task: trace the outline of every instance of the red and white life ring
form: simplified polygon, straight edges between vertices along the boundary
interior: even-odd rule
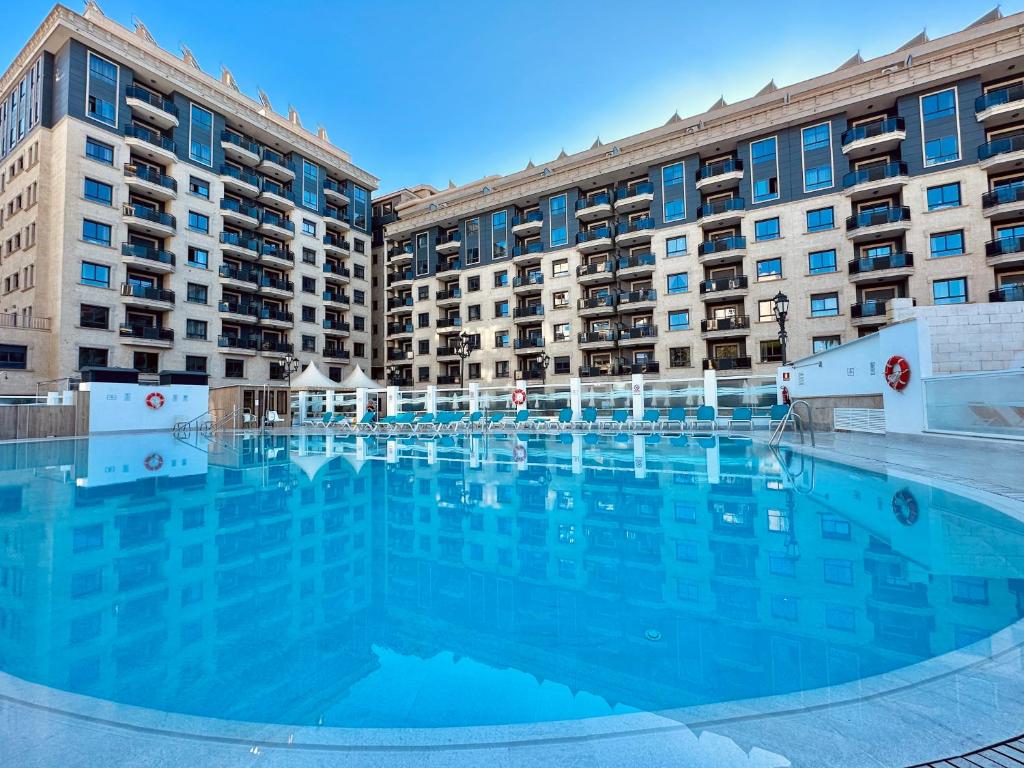
[[[159,392],[154,391],[146,395],[145,402],[148,408],[155,410],[162,408],[165,403],[165,397]]]
[[[911,369],[908,361],[903,357],[899,355],[893,355],[887,361],[884,370],[884,376],[888,385],[893,389],[897,391],[902,391],[909,383],[911,376]]]
[[[526,460],[527,454],[525,446],[519,445],[514,448],[513,455],[514,461],[518,462],[522,462]]]
[[[164,461],[160,454],[155,452],[148,455],[144,460],[144,466],[148,471],[153,472],[159,471],[162,468]]]
[[[518,388],[513,391],[512,396],[512,402],[516,405],[520,405],[525,404],[527,398],[527,394],[524,388]]]

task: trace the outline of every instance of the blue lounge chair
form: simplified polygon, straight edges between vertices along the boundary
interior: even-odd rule
[[[389,423],[386,428],[389,433],[396,433],[405,430],[411,430],[413,424],[416,417],[414,412],[409,411],[400,413],[395,415],[394,420]]]
[[[771,406],[769,413],[769,421],[768,426],[770,430],[774,429],[782,422],[789,410],[790,406],[786,404],[775,404]]]
[[[474,411],[469,416],[465,424],[468,429],[477,429],[482,425],[484,413],[480,411]]]
[[[667,417],[663,422],[663,426],[666,431],[673,425],[681,432],[685,431],[687,420],[686,411],[685,407],[671,407]]]
[[[562,408],[559,412],[558,419],[556,423],[559,429],[567,429],[572,427],[573,423],[573,414],[571,408]]]
[[[347,427],[349,431],[375,431],[378,426],[376,419],[376,413],[373,411],[366,411],[361,419],[357,422],[340,422],[343,426]]]
[[[573,424],[574,427],[582,429],[594,429],[597,424],[597,417],[598,413],[596,407],[587,407],[582,409],[581,419]]]
[[[715,408],[707,405],[702,405],[697,410],[694,425],[695,429],[699,429],[702,423],[707,423],[712,430],[716,429],[717,425]]]
[[[626,409],[614,409],[611,420],[608,424],[608,427],[613,429],[617,428],[621,430],[623,427],[627,426],[629,418],[628,413]]]
[[[463,420],[465,413],[460,411],[454,411],[441,414],[444,418],[439,418],[435,423],[435,427],[438,432],[445,431],[452,431],[456,430]]]
[[[517,428],[530,429],[533,425],[530,420],[530,410],[525,408],[517,411],[514,421],[514,424]]]
[[[435,422],[436,417],[435,414],[429,413],[422,413],[420,417],[410,424],[408,428],[411,433],[420,432],[430,428]]]
[[[507,415],[503,412],[496,412],[490,414],[485,424],[486,428],[491,430],[500,427]]]
[[[737,407],[733,409],[730,419],[730,430],[738,425],[745,425],[751,430],[753,430],[753,413],[751,407]]]
[[[639,419],[632,419],[630,423],[633,427],[637,429],[654,430],[659,424],[661,420],[661,414],[659,410],[654,408],[646,408]]]

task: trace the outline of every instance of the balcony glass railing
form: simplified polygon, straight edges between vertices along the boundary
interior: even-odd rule
[[[1018,152],[1024,150],[1024,133],[1014,135],[996,139],[978,147],[978,156],[980,162],[1003,154]]]
[[[389,286],[397,282],[406,281],[410,281],[414,279],[414,274],[412,270],[405,270],[392,273],[388,277],[388,284]]]
[[[240,302],[225,300],[218,303],[218,309],[220,312],[227,313],[255,318],[259,318],[260,310],[259,305],[254,303]]]
[[[654,229],[654,220],[649,218],[645,218],[630,222],[620,222],[616,227],[616,231],[618,235],[623,235],[631,233],[636,233],[650,231]]]
[[[282,185],[269,179],[265,178],[261,180],[260,187],[262,193],[266,194],[270,194],[288,201],[294,202],[294,196],[292,192]]]
[[[457,231],[439,235],[435,238],[435,245],[440,246],[452,243],[461,243],[461,232]]]
[[[747,289],[748,285],[748,279],[746,275],[735,275],[735,276],[704,280],[699,285],[699,290],[701,294]]]
[[[252,154],[259,156],[260,152],[260,148],[258,144],[230,131],[224,130],[221,135],[221,140],[234,145]]]
[[[294,231],[294,223],[291,221],[279,215],[268,210],[264,210],[260,218],[261,223],[265,225],[277,227],[293,233]]]
[[[126,138],[135,138],[172,153],[176,152],[176,146],[174,141],[156,132],[138,125],[131,124],[124,126],[124,134]]]
[[[325,206],[322,211],[322,216],[326,218],[338,221],[344,221],[344,217],[343,212],[339,208],[332,206]]]
[[[341,265],[330,262],[325,262],[322,268],[328,280],[333,276],[341,278],[351,278],[351,271],[347,268]]]
[[[740,330],[750,329],[750,320],[749,316],[743,315],[735,315],[723,317],[705,319],[701,321],[701,332],[708,332]]]
[[[645,267],[654,267],[656,264],[656,256],[652,253],[639,254],[621,257],[618,260],[617,269],[621,271]]]
[[[616,261],[608,260],[578,266],[576,272],[578,278],[595,275],[603,275],[614,276],[616,269]]]
[[[976,113],[982,112],[989,108],[1024,100],[1024,84],[1020,83],[1001,88],[993,89],[976,98],[975,103],[975,109]]]
[[[171,252],[144,245],[133,243],[123,243],[121,251],[123,256],[132,257],[174,266],[176,262],[175,255]]]
[[[624,292],[619,292],[617,299],[617,305],[626,305],[640,303],[653,302],[657,300],[657,291],[652,288]]]
[[[396,309],[404,307],[412,307],[414,302],[412,296],[406,296],[408,297],[390,298],[387,301],[387,310]]]
[[[612,229],[605,226],[586,231],[577,232],[576,241],[579,244],[602,239],[611,239],[613,235]]]
[[[625,329],[619,332],[619,341],[627,340],[652,339],[658,337],[658,331],[657,326],[645,325]]]
[[[846,219],[846,230],[853,230],[875,226],[910,221],[910,209],[904,205],[894,207],[888,207],[856,214]]]
[[[289,169],[288,163],[285,157],[282,155],[269,148],[263,148],[260,156],[262,160],[284,168]]]
[[[705,203],[698,207],[697,212],[697,218],[703,218],[726,213],[743,211],[746,207],[745,199],[741,197],[735,197],[731,198],[726,198]]]
[[[543,336],[532,336],[530,337],[513,339],[513,346],[515,350],[544,348],[545,344]]]
[[[260,280],[260,275],[258,271],[224,264],[219,267],[218,273],[220,277],[254,284],[259,284]]]
[[[703,359],[703,370],[730,370],[752,368],[752,358],[749,356],[738,356],[736,357],[715,357]]]
[[[170,115],[178,117],[179,111],[173,102],[159,95],[134,85],[130,85],[126,87],[126,97],[144,102]]]
[[[439,262],[436,267],[435,272],[440,273],[451,271],[461,270],[462,266],[461,261],[455,260],[457,261],[443,262]]]
[[[908,175],[908,168],[906,162],[894,162],[855,170],[845,174],[842,179],[843,187],[847,188],[862,184],[875,182],[893,178],[904,177]]]
[[[324,178],[323,187],[324,190],[333,192],[337,194],[347,196],[347,189],[346,185],[329,178]]]
[[[855,319],[861,318],[884,317],[886,313],[887,303],[885,300],[869,300],[851,305],[851,317]]]
[[[612,343],[618,339],[618,332],[615,330],[608,329],[606,330],[599,330],[579,333],[577,339],[579,344]]]
[[[412,323],[392,323],[387,325],[387,331],[389,335],[413,333],[414,328]]]
[[[514,258],[526,255],[537,254],[543,253],[544,249],[543,243],[539,242],[535,242],[525,245],[518,245],[513,247],[512,252]]]
[[[1012,254],[1024,253],[1024,237],[1011,236],[1007,236],[987,242],[985,248],[986,256],[991,257]]]
[[[574,205],[577,211],[598,206],[611,205],[611,195],[605,191],[588,196],[579,198]]]
[[[176,180],[157,171],[147,166],[139,166],[132,164],[124,164],[124,170],[125,176],[131,178],[135,178],[161,187],[176,192],[177,190],[177,184]]]
[[[867,273],[890,269],[913,267],[914,263],[913,254],[901,252],[886,255],[870,257],[863,257],[849,261],[848,267],[850,275]]]
[[[615,197],[616,201],[627,199],[642,195],[653,194],[654,190],[654,184],[648,181],[644,181],[618,187],[615,191]]]
[[[413,358],[413,354],[412,350],[398,349],[388,349],[386,355],[388,362],[410,360]]]
[[[259,337],[253,336],[240,336],[228,334],[218,336],[218,346],[223,348],[242,349],[254,350],[258,349],[260,342]]]
[[[258,219],[258,210],[255,206],[237,201],[229,198],[225,198],[220,201],[220,210],[235,212],[253,219]]]
[[[222,232],[219,237],[220,242],[225,245],[236,246],[236,247],[255,252],[258,248],[258,241],[254,236],[241,234],[233,232]]]
[[[289,311],[268,307],[262,307],[260,310],[260,319],[267,320],[271,320],[292,323],[294,318],[293,313]]]
[[[173,329],[139,324],[121,324],[119,327],[119,334],[124,337],[128,337],[147,340],[160,341],[167,341],[169,342],[174,340],[174,333]]]
[[[743,236],[730,236],[702,242],[698,245],[698,256],[705,256],[733,250],[744,250],[746,247],[746,238]]]
[[[350,359],[351,354],[349,351],[339,347],[327,346],[324,350],[323,354],[326,358],[346,360]]]
[[[280,278],[276,278],[265,275],[260,278],[260,287],[276,290],[290,292],[294,292],[294,284],[290,281]]]
[[[346,251],[350,250],[350,244],[348,240],[344,238],[340,238],[331,234],[327,234],[323,236],[322,240],[325,245],[337,248]]]
[[[742,172],[744,168],[743,161],[740,159],[730,158],[706,164],[702,166],[696,171],[695,180],[699,182],[723,175],[735,172]]]
[[[288,353],[292,353],[294,350],[294,345],[289,342],[285,342],[273,339],[263,339],[260,344],[260,349],[265,352]]]
[[[294,254],[287,249],[272,243],[263,243],[259,250],[261,257],[272,258],[290,262],[294,262]]]
[[[125,283],[121,285],[121,295],[127,297],[171,303],[175,302],[175,295],[174,291],[162,289],[157,287],[144,286],[131,283]]]
[[[331,318],[327,318],[323,321],[322,326],[325,330],[329,330],[341,332],[351,332],[351,327],[349,323],[345,321]]]
[[[544,315],[544,306],[540,304],[534,305],[520,306],[513,308],[513,318],[520,318],[539,317]]]
[[[577,300],[577,310],[583,310],[607,307],[614,307],[616,302],[616,297],[611,294],[591,297],[582,297]]]
[[[232,166],[222,165],[220,169],[220,175],[226,177],[233,178],[241,182],[257,188],[261,187],[259,178],[256,174],[246,171],[241,170]]]
[[[437,291],[435,295],[435,301],[445,301],[455,299],[460,299],[462,295],[461,289],[457,288],[450,289]],[[411,296],[408,300],[408,306],[412,305]]]
[[[876,121],[852,127],[841,134],[841,145],[845,146],[856,141],[877,137],[892,133],[905,132],[905,121],[901,116],[887,119]]]
[[[1024,183],[1018,182],[997,187],[982,195],[982,204],[983,208],[989,208],[1007,203],[1024,202]]]
[[[542,223],[544,219],[543,213],[537,209],[526,213],[517,215],[512,218],[512,226],[514,227],[522,224],[531,223]]]
[[[329,290],[322,293],[322,299],[327,302],[341,303],[346,305],[350,304],[350,300],[347,294]]]
[[[124,208],[125,215],[135,218],[140,219],[164,226],[176,228],[176,220],[174,216],[160,211],[145,205],[139,204],[126,204]]]
[[[1015,284],[1007,284],[993,290],[989,291],[989,302],[1017,302],[1024,301],[1024,283],[1017,283]]]
[[[436,328],[446,328],[461,327],[462,323],[462,320],[460,316],[453,316],[449,317],[441,317],[436,320]]]
[[[516,276],[513,280],[513,288],[517,288],[531,286],[538,286],[543,285],[544,281],[543,273],[535,272],[522,276]]]
[[[413,256],[413,248],[411,243],[407,243],[405,244],[396,246],[389,249],[388,254],[389,258],[392,258],[400,256]]]

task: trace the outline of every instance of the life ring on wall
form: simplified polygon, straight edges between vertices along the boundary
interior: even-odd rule
[[[783,386],[780,393],[781,397],[782,404],[791,405],[791,398],[790,393],[787,387]]]
[[[513,391],[512,396],[512,402],[516,405],[520,405],[525,404],[527,397],[526,389],[518,388]]]
[[[893,497],[892,502],[892,507],[893,513],[899,522],[904,525],[910,526],[916,523],[919,517],[919,509],[916,499],[908,488],[900,489]]]
[[[514,461],[519,462],[525,461],[527,457],[527,454],[525,446],[520,445],[516,446],[513,452],[513,457]]]
[[[145,458],[143,464],[147,471],[154,472],[159,471],[162,467],[164,463],[162,456],[158,453],[155,452],[150,454]]]
[[[145,402],[148,408],[155,410],[162,408],[165,403],[165,397],[159,392],[151,392],[145,397]]]
[[[893,355],[887,361],[884,370],[884,376],[888,385],[893,389],[897,391],[901,391],[908,385],[911,375],[911,369],[908,361],[903,357],[899,355]]]

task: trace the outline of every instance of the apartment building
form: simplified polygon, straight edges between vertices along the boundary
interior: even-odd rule
[[[886,322],[889,299],[911,297],[919,304],[1024,300],[1024,40],[1020,33],[1024,15],[1003,17],[997,9],[959,32],[931,41],[923,33],[893,53],[866,61],[857,55],[829,73],[782,89],[770,82],[753,97],[731,105],[720,99],[708,111],[608,144],[598,140],[588,150],[444,191],[427,199],[397,205],[397,219],[385,226],[389,242],[386,315],[389,380],[398,385],[458,384],[461,361],[455,343],[465,334],[473,350],[465,362],[466,379],[484,382],[602,376],[640,372],[689,377],[709,368],[738,375],[773,372],[782,357],[772,298],[787,295],[790,360],[872,332]]]
[[[370,195],[377,181],[328,140],[325,129],[305,130],[294,108],[285,117],[274,111],[265,93],[256,101],[242,94],[227,68],[218,79],[203,72],[190,51],[179,57],[160,48],[141,22],[132,31],[109,19],[91,2],[82,16],[57,5],[0,80],[0,247],[0,393],[32,393],[40,380],[77,378],[84,366],[207,372],[213,386],[277,384],[287,377],[284,360],[313,361],[337,380],[354,364],[370,365]]]

